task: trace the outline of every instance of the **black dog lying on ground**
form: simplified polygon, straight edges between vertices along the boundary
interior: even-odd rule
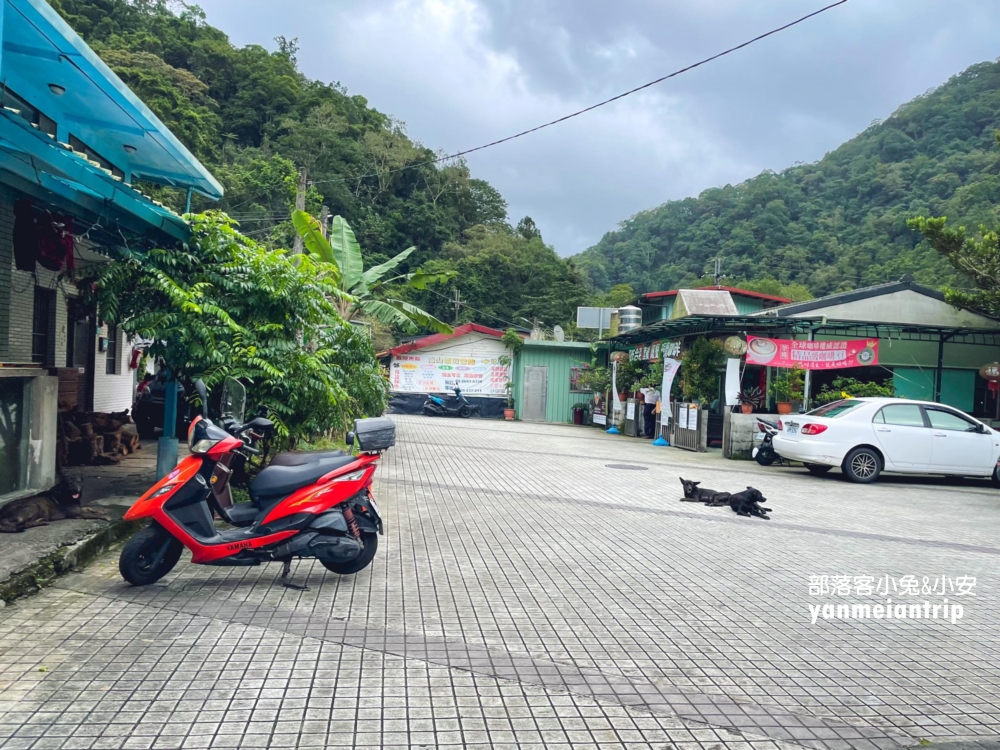
[[[771,508],[766,508],[761,505],[766,499],[759,490],[748,486],[746,490],[734,494],[700,487],[700,482],[680,478],[685,493],[680,502],[700,502],[709,507],[716,507],[729,505],[733,511],[742,516],[761,518],[765,520],[770,520],[765,512],[771,512]]]
[[[766,520],[771,520],[765,513],[773,510],[765,507],[759,504],[766,501],[761,492],[755,488],[748,486],[746,490],[729,496],[729,504],[733,511],[742,516],[757,517]]]
[[[730,496],[730,493],[699,487],[700,482],[680,478],[683,487],[684,497],[680,500],[683,502],[701,502],[710,507],[715,507],[727,504]]]

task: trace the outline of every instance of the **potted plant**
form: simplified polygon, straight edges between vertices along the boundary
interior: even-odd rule
[[[790,414],[792,410],[792,402],[802,400],[804,392],[804,375],[800,368],[782,370],[772,381],[771,390],[777,405],[778,414]]]
[[[515,414],[513,393],[515,385],[513,378],[512,366],[514,362],[514,357],[523,349],[523,339],[514,328],[508,328],[504,333],[501,339],[510,354],[505,354],[498,357],[498,363],[507,368],[509,378],[505,385],[506,391],[506,407],[503,414],[506,421],[513,421]]]
[[[756,386],[746,386],[737,395],[737,399],[740,405],[743,414],[751,414],[755,408],[759,408],[762,404],[763,400],[763,394],[761,389]]]
[[[504,417],[506,421],[513,421],[515,414],[513,403],[513,390],[515,385],[513,381],[508,381],[505,385],[506,389],[506,406],[504,410]]]

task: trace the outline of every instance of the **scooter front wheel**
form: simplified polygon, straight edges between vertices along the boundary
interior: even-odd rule
[[[356,573],[362,570],[372,562],[377,551],[378,543],[378,534],[374,533],[367,533],[363,535],[364,548],[358,557],[345,563],[329,563],[321,560],[322,563],[329,571],[343,575],[347,575]]]
[[[154,523],[131,537],[122,549],[119,562],[119,569],[123,578],[133,585],[140,586],[152,584],[171,571],[179,559],[184,546],[158,524]]]

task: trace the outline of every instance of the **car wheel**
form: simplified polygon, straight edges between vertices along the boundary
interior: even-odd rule
[[[994,487],[1000,488],[1000,463],[995,468],[991,479]]]
[[[804,464],[809,473],[815,476],[821,476],[827,474],[833,467],[825,465],[811,464]]]
[[[874,449],[866,447],[860,447],[851,451],[844,460],[842,468],[844,473],[851,482],[858,483],[871,483],[876,481],[882,470],[882,461],[880,456]]]

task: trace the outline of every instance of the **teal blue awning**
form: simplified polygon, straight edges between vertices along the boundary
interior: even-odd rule
[[[134,179],[139,179],[201,194],[217,201],[223,196],[222,186],[167,128],[99,58],[44,0],[0,0],[0,81],[4,105],[0,112],[0,180],[35,195],[40,190],[103,216],[125,214],[125,221],[140,232],[144,223],[179,238],[187,237],[187,225],[176,215],[129,187]]]

